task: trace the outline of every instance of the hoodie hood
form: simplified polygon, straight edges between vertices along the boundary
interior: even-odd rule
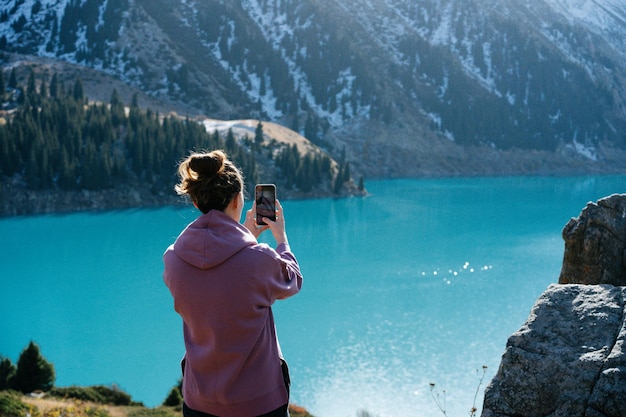
[[[188,225],[178,237],[174,245],[174,251],[181,259],[199,269],[208,269],[216,266],[224,262],[245,247],[258,244],[256,238],[243,226],[219,210],[212,210],[205,214],[199,216],[195,221]]]

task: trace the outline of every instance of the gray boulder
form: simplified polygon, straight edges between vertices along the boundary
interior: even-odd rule
[[[626,417],[626,288],[607,285],[551,285],[540,297],[534,306],[526,323],[510,337],[498,371],[485,390],[482,417],[532,417],[537,416],[566,417]]]
[[[565,244],[563,264],[559,280],[559,284],[570,284],[574,283],[589,284],[608,284],[626,286],[626,194],[615,194],[599,200],[595,203],[589,202],[577,218],[572,218],[563,229],[562,234]]]
[[[485,390],[482,417],[626,417],[626,243],[626,194],[613,194],[594,203],[588,203],[577,218],[572,218],[564,228],[562,233],[565,244],[563,263],[558,285],[551,285],[536,302],[525,324],[509,338],[498,372]]]

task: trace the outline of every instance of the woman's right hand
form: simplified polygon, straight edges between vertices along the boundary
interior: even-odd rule
[[[243,224],[254,236],[257,240],[262,232],[268,229],[268,225],[257,225],[255,216],[256,210],[256,202],[254,202],[252,208],[246,212],[245,220]]]
[[[278,199],[276,201],[276,220],[274,221],[264,217],[262,220],[267,224],[272,233],[277,245],[279,245],[282,243],[288,243],[287,235],[285,228],[285,221],[283,213],[283,209]]]

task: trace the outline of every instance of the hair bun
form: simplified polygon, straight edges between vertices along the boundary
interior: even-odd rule
[[[222,152],[216,151],[212,151],[214,152],[193,155],[189,162],[189,167],[198,174],[211,177],[222,171],[224,166],[225,156]]]

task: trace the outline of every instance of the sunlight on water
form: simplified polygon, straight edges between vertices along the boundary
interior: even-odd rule
[[[442,277],[443,282],[449,285],[452,283],[452,279],[461,278],[463,274],[468,273],[473,273],[476,271],[474,267],[470,267],[470,263],[466,261],[460,269],[454,269],[438,268],[430,272],[422,271],[420,276],[425,277],[430,274],[436,277]],[[494,267],[490,265],[485,265],[478,268],[478,271],[487,271]]]
[[[373,308],[361,318],[357,305],[347,309],[357,322],[366,321],[364,326],[344,325],[345,341],[325,354],[321,360],[328,368],[320,375],[309,375],[299,378],[305,382],[299,391],[305,393],[302,400],[317,416],[355,416],[361,409],[374,416],[435,415],[440,412],[431,396],[430,383],[435,383],[434,394],[446,397],[446,410],[449,415],[467,415],[472,405],[481,406],[482,398],[473,399],[480,380],[477,370],[490,360],[484,354],[490,349],[472,338],[481,334],[480,324],[472,324],[472,313],[455,305],[456,291],[441,295],[442,291],[450,291],[450,287],[467,285],[476,286],[476,281],[489,281],[493,266],[487,265],[473,269],[467,260],[457,268],[442,267],[428,272],[396,271],[393,278],[400,289],[385,308]],[[410,300],[420,300],[419,292],[432,292],[434,300],[421,300],[413,304]],[[458,295],[472,296],[471,292],[461,290]],[[457,329],[461,324],[466,330]],[[490,369],[487,378],[493,376]],[[483,389],[488,379],[481,384]],[[503,344],[495,349],[502,350]],[[498,364],[492,363],[493,370]]]

